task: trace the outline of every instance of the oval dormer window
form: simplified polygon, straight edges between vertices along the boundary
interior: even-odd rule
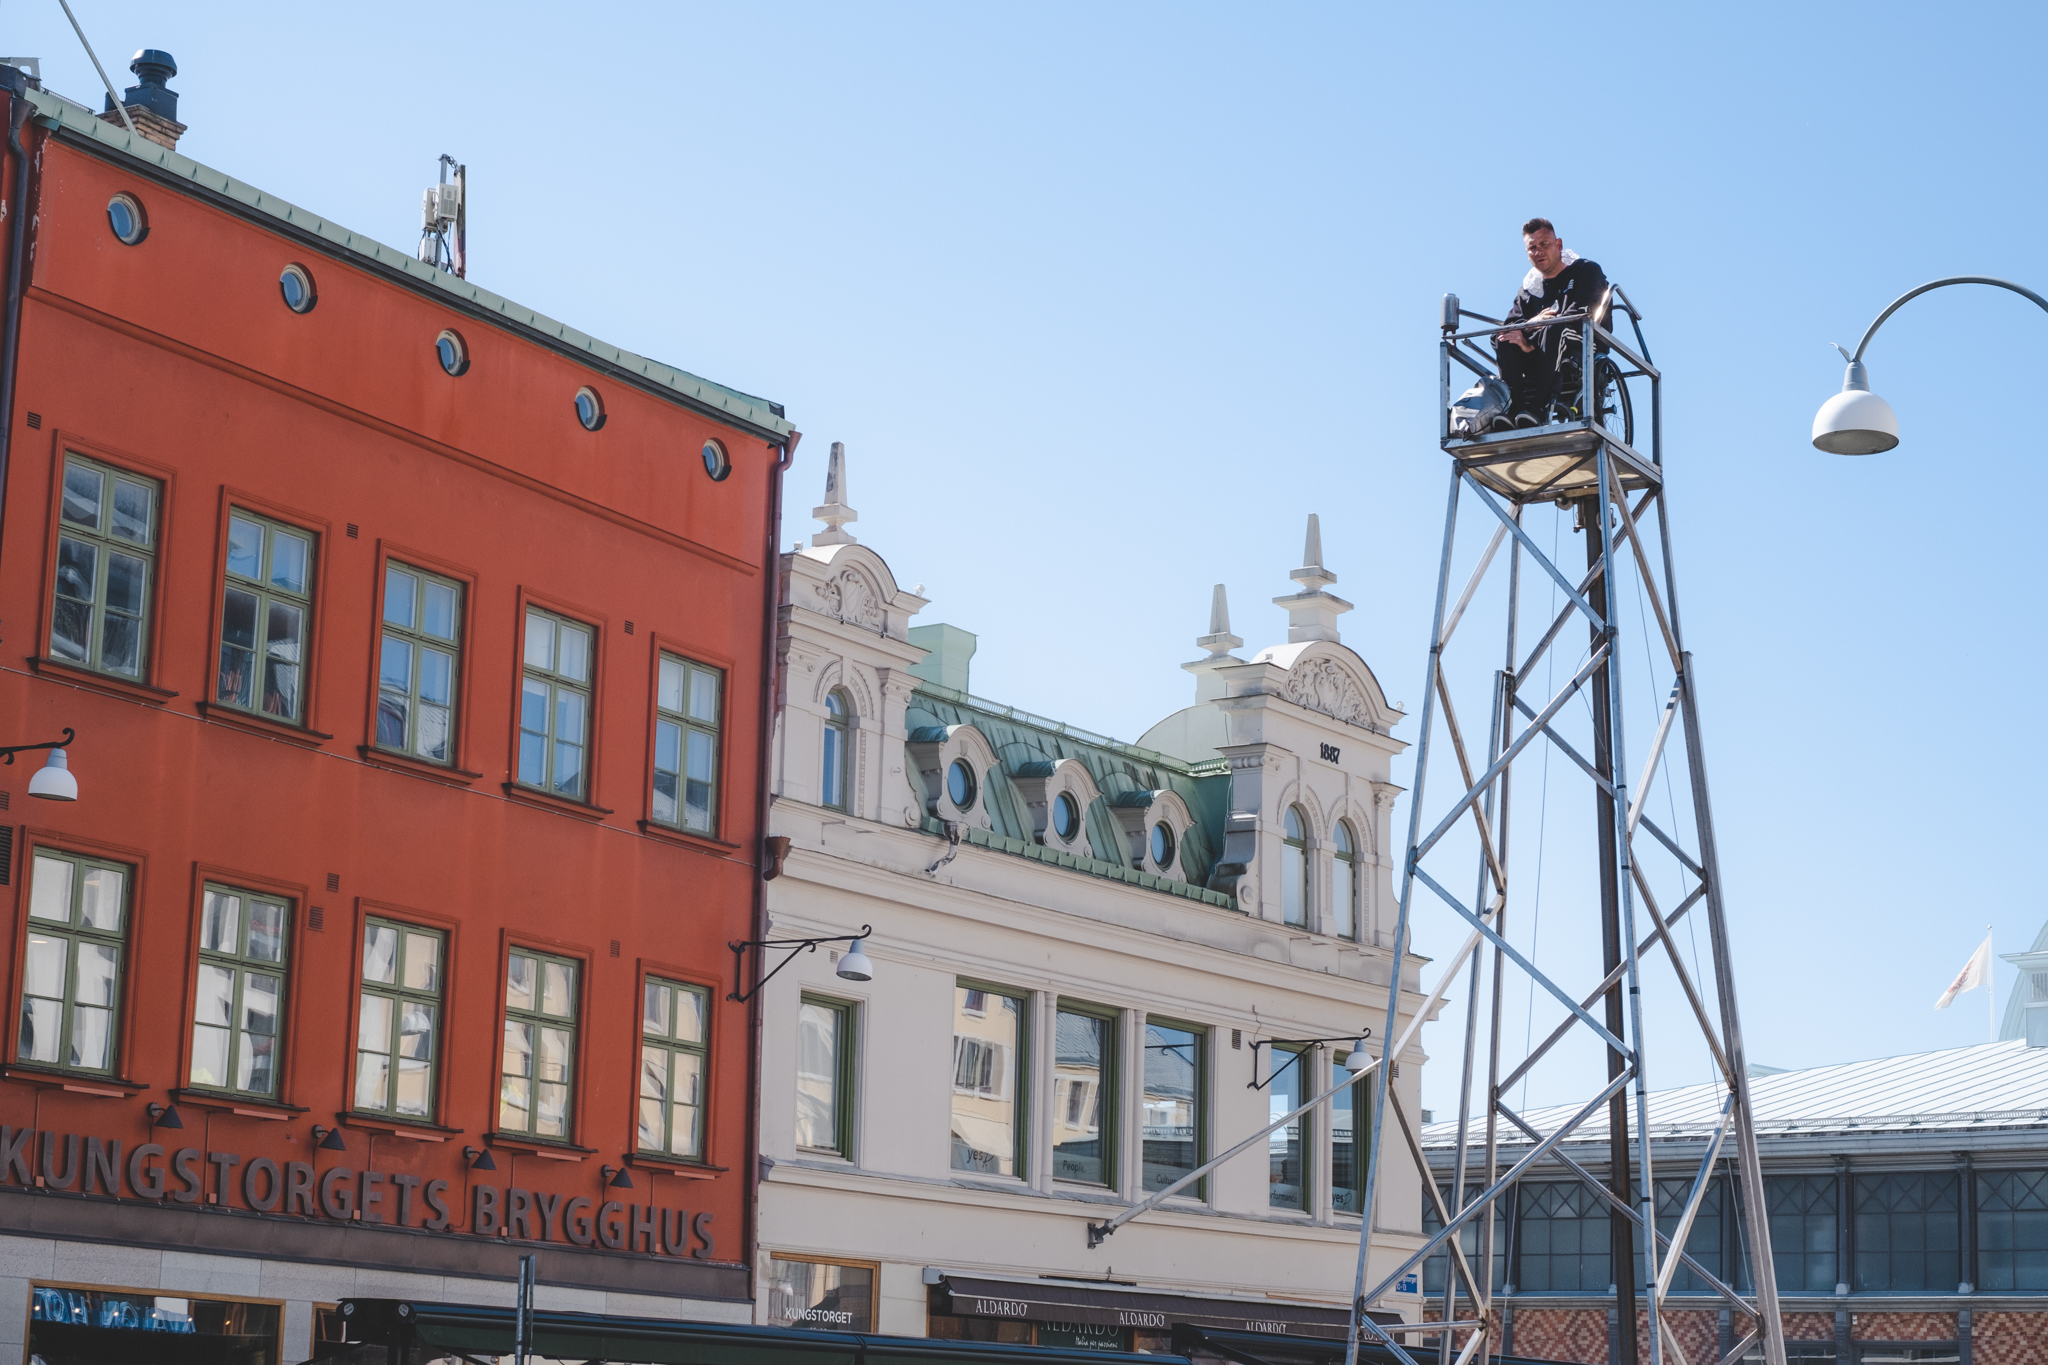
[[[965,760],[955,759],[948,767],[946,783],[948,797],[957,809],[964,811],[972,808],[976,796],[977,784],[972,768]]]
[[[146,237],[148,229],[146,216],[139,201],[130,194],[118,193],[109,201],[107,211],[109,224],[118,241],[126,245],[137,245]]]
[[[460,335],[451,329],[439,333],[435,344],[438,361],[445,372],[452,376],[459,376],[465,373],[469,366],[469,359],[465,343]]]
[[[574,404],[579,424],[587,430],[595,432],[605,424],[606,413],[601,399],[593,389],[584,386],[575,393]]]
[[[1063,792],[1058,795],[1053,804],[1052,822],[1055,835],[1063,841],[1071,841],[1078,835],[1081,825],[1081,818],[1078,800],[1072,794]]]
[[[291,311],[302,314],[309,312],[314,306],[317,298],[310,273],[301,265],[295,263],[285,266],[279,277],[279,285],[282,297]]]
[[[1149,850],[1153,863],[1162,869],[1168,867],[1172,864],[1176,848],[1176,840],[1173,830],[1165,821],[1155,822],[1151,829]]]

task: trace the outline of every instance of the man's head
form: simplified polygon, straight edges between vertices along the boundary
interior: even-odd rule
[[[1563,245],[1549,220],[1536,216],[1524,223],[1522,230],[1525,247],[1530,262],[1545,279],[1552,278],[1562,270]]]

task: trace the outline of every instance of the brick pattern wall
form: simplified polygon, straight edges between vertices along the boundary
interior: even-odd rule
[[[1718,1361],[1719,1328],[1717,1312],[1701,1312],[1667,1311],[1665,1318],[1690,1365]],[[1637,1317],[1638,1361],[1650,1360],[1648,1318],[1647,1311],[1639,1311]]]
[[[1957,1339],[1958,1319],[1954,1313],[1904,1312],[1851,1312],[1850,1339],[1858,1341],[1952,1341]]]
[[[1499,1354],[1503,1321],[1501,1311],[1495,1310],[1488,1315],[1489,1331],[1487,1349],[1488,1354]],[[1444,1321],[1440,1305],[1424,1307],[1422,1320],[1428,1322]],[[1453,1333],[1455,1353],[1462,1350],[1472,1334],[1471,1328]],[[1460,1300],[1460,1316],[1468,1316],[1471,1308],[1469,1301]],[[1424,1339],[1418,1337],[1400,1338],[1405,1342],[1416,1342]],[[1437,1339],[1429,1339],[1432,1343]]]
[[[1514,1353],[1519,1356],[1542,1360],[1582,1362],[1586,1365],[1604,1365],[1608,1358],[1607,1313],[1603,1309],[1536,1309],[1518,1310],[1515,1317]]]
[[[1972,1312],[1972,1365],[2035,1365],[2048,1360],[2048,1312]]]
[[[1832,1341],[1835,1336],[1835,1325],[1833,1315],[1826,1313],[1787,1313],[1782,1316],[1782,1329],[1786,1340],[1818,1341],[1823,1340]]]

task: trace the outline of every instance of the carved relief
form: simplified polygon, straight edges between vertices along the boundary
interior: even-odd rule
[[[1370,711],[1365,694],[1349,673],[1332,659],[1317,657],[1301,661],[1290,670],[1283,691],[1284,698],[1308,709],[1328,715],[1342,722],[1362,726],[1370,725]]]
[[[848,568],[814,585],[813,591],[818,601],[820,611],[845,623],[885,632],[887,623],[886,611],[876,590],[860,573]]]

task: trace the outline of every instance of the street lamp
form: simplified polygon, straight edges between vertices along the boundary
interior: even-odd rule
[[[1880,454],[1899,445],[1899,430],[1895,412],[1883,398],[1870,391],[1863,353],[1880,326],[1908,300],[1934,289],[1956,284],[1980,284],[2003,288],[2019,294],[2048,311],[2048,299],[2016,283],[1994,277],[1966,276],[1938,279],[1911,290],[1896,299],[1873,321],[1853,355],[1837,345],[1848,364],[1842,391],[1825,402],[1815,416],[1812,429],[1812,445],[1825,452],[1844,455]]]
[[[79,795],[76,777],[69,772],[65,747],[75,740],[75,731],[66,726],[62,740],[0,747],[6,765],[12,765],[16,754],[38,750],[50,750],[44,767],[32,778],[28,789],[31,796],[54,801],[75,801]]]

